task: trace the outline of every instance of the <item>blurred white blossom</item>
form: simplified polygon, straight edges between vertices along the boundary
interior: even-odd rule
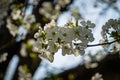
[[[28,33],[31,29],[35,29],[32,27],[36,27],[38,24],[36,22],[35,16],[31,14],[29,15],[24,15],[20,9],[16,9],[18,10],[14,9],[14,6],[11,13],[11,17],[8,17],[7,20],[7,27],[9,30],[9,31],[12,35],[12,36],[16,37],[14,36],[20,36],[21,39],[25,39],[25,34],[18,34],[21,33],[23,31],[19,32],[20,27],[22,27],[22,28],[24,31],[23,32]]]
[[[42,4],[42,8],[39,9],[39,13],[43,15],[47,18],[51,20],[52,19],[56,19],[58,16],[60,12],[59,9],[60,11],[60,7],[56,5],[54,8],[53,5],[49,2],[45,2]]]
[[[84,64],[87,69],[91,68],[95,68],[98,67],[98,63],[97,62],[91,63],[90,61],[86,60],[84,60]]]
[[[72,1],[70,0],[57,0],[56,2],[59,6],[64,7]]]
[[[22,18],[21,15],[21,10],[19,10],[13,9],[12,13],[11,14],[13,20],[21,19]]]
[[[8,53],[6,52],[1,55],[0,56],[0,63],[6,61],[7,59]]]
[[[93,76],[92,76],[91,80],[103,80],[102,75],[98,73],[97,73]]]
[[[101,51],[98,51],[94,54],[93,54],[90,52],[86,53],[83,58],[83,62],[85,66],[85,67],[89,69],[90,68],[94,68],[98,67],[100,61],[104,59],[106,56],[105,52],[100,50]]]
[[[22,22],[22,26],[28,31],[29,31],[31,27],[34,27],[30,25],[33,23],[35,23],[36,19],[35,21],[35,16],[33,15],[27,15],[23,18]]]
[[[15,37],[18,33],[18,27],[12,23],[11,19],[9,17],[7,20],[7,28],[8,28],[10,33]]]
[[[32,80],[32,76],[31,73],[24,72],[26,71],[23,69],[23,66],[19,66],[18,69],[18,77],[19,75],[18,80]]]
[[[14,0],[0,0],[0,25],[3,24],[3,20],[2,19],[7,15],[7,11],[9,7],[10,3]]]
[[[25,44],[22,44],[21,48],[20,53],[22,57],[27,57],[28,55],[28,53],[27,53]]]

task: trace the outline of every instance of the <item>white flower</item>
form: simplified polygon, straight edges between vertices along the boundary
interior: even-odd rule
[[[26,15],[23,20],[22,23],[23,27],[28,30],[30,30],[31,26],[31,24],[35,22],[36,20],[35,21],[35,16],[33,15]]]
[[[81,54],[81,55],[85,53],[84,49],[87,47],[87,44],[79,43],[74,43],[73,41],[73,44],[74,48],[72,50],[74,55],[77,56]]]
[[[57,4],[61,6],[61,7],[65,7],[65,5],[69,4],[71,0],[57,0]]]
[[[0,55],[0,63],[6,61],[7,59],[8,53],[6,52]]]
[[[55,21],[53,19],[52,21],[44,26],[44,30],[46,33],[46,39],[49,40],[53,40],[54,42],[58,41],[58,38],[60,38],[59,27],[57,26],[56,25]]]
[[[85,38],[90,42],[94,41],[94,38],[91,30],[88,29],[86,32]]]
[[[14,38],[18,33],[18,27],[13,24],[12,23],[10,19],[8,17],[7,22],[7,27],[9,30],[9,31],[12,35]]]
[[[53,54],[51,50],[54,50],[55,53],[57,51],[57,47],[56,48],[55,47],[54,48],[52,46],[49,47],[48,45],[50,45],[50,43],[48,44],[48,41],[43,41],[38,39],[34,44],[33,46],[33,50],[34,52],[38,52],[39,53],[39,56],[40,58],[45,58],[45,59],[48,59],[50,62],[53,62],[53,59],[54,59]],[[50,50],[50,51],[49,51]],[[50,51],[51,51],[51,52]]]
[[[91,30],[89,29],[83,29],[82,28],[83,32],[81,36],[81,39],[83,42],[82,37],[86,39],[86,41],[90,42],[94,41],[94,38]]]
[[[53,54],[57,52],[60,47],[58,43],[54,43],[53,41],[49,41],[48,44],[48,51],[52,53]]]
[[[38,40],[34,43],[33,47],[33,51],[41,53],[41,49],[47,49],[48,41],[39,39],[36,39]]]
[[[21,10],[19,10],[13,9],[13,10],[11,14],[13,20],[21,19]]]
[[[91,63],[90,61],[84,60],[84,64],[87,69],[91,68],[95,68],[98,67],[98,63]]]
[[[56,27],[56,23],[55,20],[50,20],[52,21],[44,26],[44,30],[48,28],[51,28]]]
[[[45,29],[46,35],[46,39],[50,40],[54,40],[56,42],[58,40],[59,36],[57,35],[58,33],[58,29],[55,27],[50,27],[52,28],[47,28]]]
[[[87,42],[87,44],[90,40],[90,42],[94,41],[94,39],[91,28],[87,28],[83,26],[80,26],[76,27],[72,27],[74,28],[74,32],[77,39],[82,41],[83,42]],[[86,25],[85,23],[84,25]]]
[[[42,37],[44,32],[40,26],[38,31],[38,33],[37,31],[34,35],[34,38],[38,38]]]
[[[33,46],[33,50],[34,52],[38,52],[39,53],[39,57],[42,58],[48,59],[50,62],[54,62],[53,61],[54,58],[52,53],[48,50],[47,49],[47,45],[48,43],[47,42],[43,42],[37,41]]]
[[[24,44],[22,44],[21,48],[20,53],[22,57],[27,57],[28,54],[26,50],[26,45]]]
[[[69,27],[61,27],[60,30],[60,34],[63,36],[60,37],[65,43],[72,42],[72,39],[73,41],[76,37],[76,35],[74,29]]]
[[[51,62],[53,62],[54,58],[53,54],[46,50],[45,49],[41,49],[41,53],[39,55],[40,58],[44,58],[50,61]]]
[[[71,51],[72,45],[71,47],[70,43],[67,43],[63,45],[62,48],[62,55],[65,56],[67,54],[71,54],[72,50]]]
[[[42,8],[39,9],[39,13],[46,17],[47,18],[51,20],[52,19],[56,19],[58,16],[60,12],[59,10],[60,10],[58,6],[56,5],[54,9],[53,6],[50,2],[45,2],[42,4]]]
[[[23,66],[19,66],[18,69],[18,80],[32,80],[32,76],[31,73],[25,72],[25,69],[24,71]]]
[[[92,22],[88,20],[87,22],[83,21],[80,22],[82,26],[86,27],[87,28],[94,28],[95,26],[95,24],[94,23],[90,23]]]
[[[35,16],[33,15],[26,15],[23,20],[23,22],[28,23],[32,23],[36,21],[35,18]]]
[[[91,80],[103,80],[102,75],[98,73],[97,73],[93,76],[92,76]]]

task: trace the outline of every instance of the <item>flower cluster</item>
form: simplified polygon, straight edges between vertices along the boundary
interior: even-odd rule
[[[57,49],[62,49],[62,54],[64,55],[68,54],[72,54],[76,56],[84,53],[85,52],[84,49],[87,48],[88,42],[92,42],[94,40],[92,32],[92,28],[96,27],[95,26],[94,24],[89,21],[85,22],[87,21],[81,21],[80,24],[82,25],[75,24],[71,22],[67,23],[64,27],[61,27],[57,26],[54,20],[52,20],[52,21],[44,26],[44,28],[43,30],[40,26],[38,32],[36,32],[35,37],[37,40],[35,44],[34,43],[34,48],[33,50],[38,52],[40,53],[40,57],[45,58],[52,62],[54,58],[54,53],[55,53],[59,50]],[[72,23],[74,25],[68,25]]]
[[[109,21],[105,23],[107,24],[103,25],[102,29],[102,33],[101,33],[104,40],[107,41],[108,41],[108,38],[112,38],[116,40],[119,40],[120,38],[120,18],[119,20],[115,19],[109,19],[111,20],[107,20]]]
[[[10,7],[12,10],[10,15],[6,20],[7,23],[6,26],[9,30],[10,34],[14,37],[19,33],[19,29],[18,31],[20,24],[21,26],[21,21],[23,17],[23,14],[21,10],[20,9],[16,9],[15,6],[12,6]]]
[[[7,24],[7,29],[8,27],[10,34],[11,32],[11,35],[15,37],[15,36],[19,36],[18,35],[26,37],[23,35],[18,34],[20,33],[19,32],[20,27],[21,27],[28,32],[31,32],[29,31],[33,30],[37,28],[35,27],[39,25],[36,23],[35,16],[31,14],[29,15],[24,15],[22,11],[19,9],[15,10],[17,9],[13,9],[11,13],[11,16],[7,18],[7,22],[6,20]]]
[[[27,32],[28,33],[32,31],[36,30],[36,27],[38,30],[38,25],[40,25],[36,22],[35,15],[34,15],[30,13],[31,14],[24,13],[24,9],[22,8],[25,8],[21,6],[24,6],[20,4],[16,5],[18,4],[12,4],[11,6],[10,4],[11,13],[10,11],[10,16],[7,17],[6,22],[6,26],[9,30],[9,31],[13,37],[21,37],[19,38],[24,39]],[[21,27],[24,31],[20,31]],[[26,10],[28,9],[30,8],[26,8]],[[25,35],[24,33],[25,31]]]

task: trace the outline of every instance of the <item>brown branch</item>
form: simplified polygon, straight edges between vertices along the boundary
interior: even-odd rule
[[[116,40],[111,42],[101,43],[97,44],[87,45],[87,47],[91,47],[98,46],[107,45],[117,42],[119,40]]]

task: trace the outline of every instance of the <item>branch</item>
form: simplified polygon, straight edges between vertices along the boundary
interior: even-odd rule
[[[111,44],[117,42],[119,40],[115,40],[115,41],[103,43],[97,44],[87,45],[87,47],[91,47],[98,46]]]

